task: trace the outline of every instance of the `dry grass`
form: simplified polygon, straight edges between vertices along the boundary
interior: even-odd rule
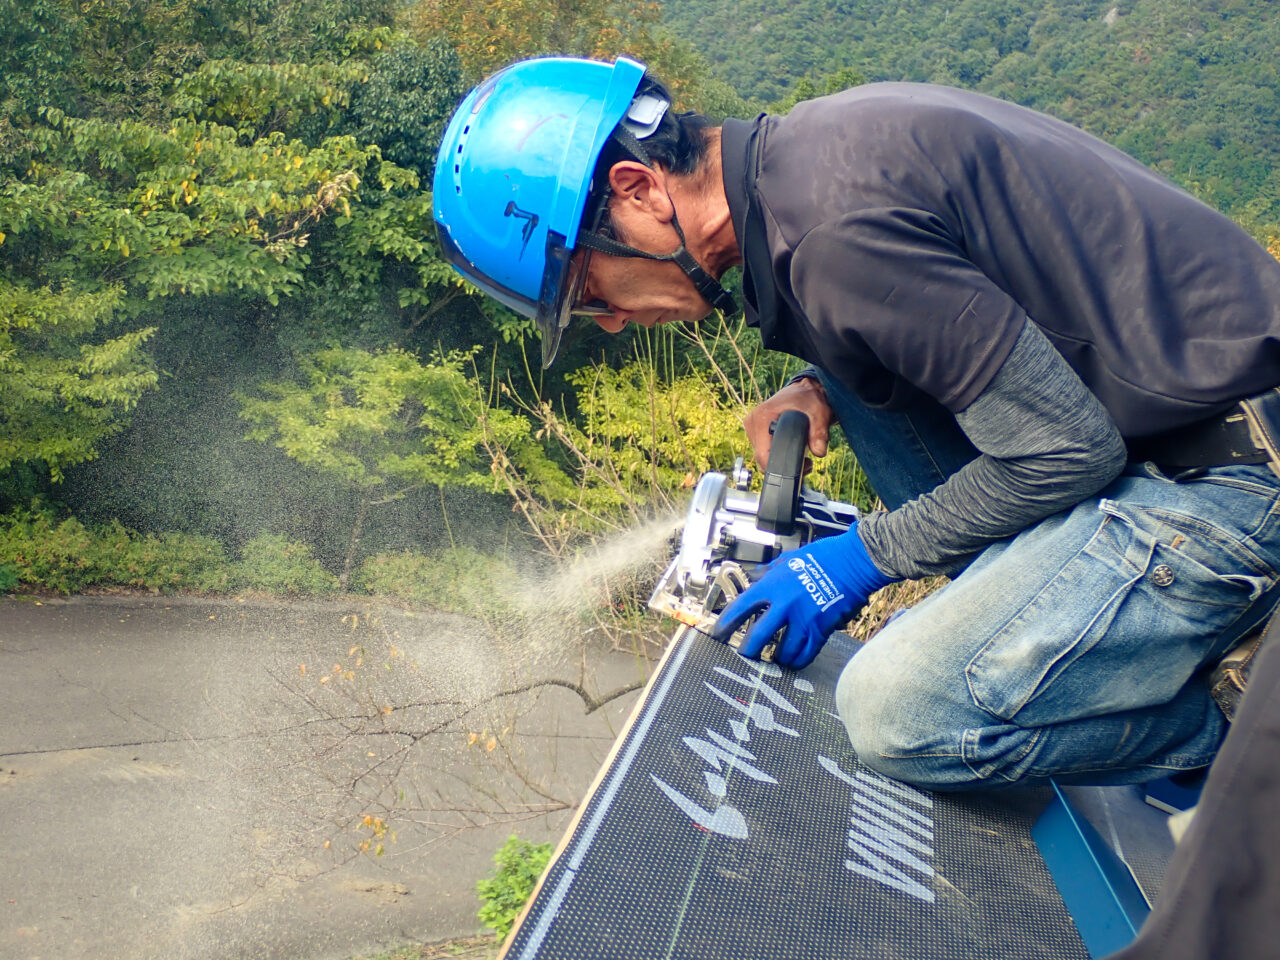
[[[890,585],[873,595],[857,619],[850,623],[847,632],[860,642],[865,642],[878,633],[894,614],[914,605],[949,582],[946,577],[935,577],[922,580],[910,580]]]

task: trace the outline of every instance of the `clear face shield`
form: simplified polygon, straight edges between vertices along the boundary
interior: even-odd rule
[[[545,284],[536,319],[542,341],[542,369],[548,369],[556,357],[563,334],[574,318],[592,318],[611,315],[612,310],[601,301],[584,302],[584,298],[592,250],[586,247],[570,250],[558,244],[554,250],[549,247],[547,254],[547,279],[556,279],[551,293]],[[608,190],[596,201],[584,223],[582,232],[595,233],[603,220],[608,201]],[[544,310],[549,304],[554,304],[554,309]]]
[[[555,316],[554,323],[542,328],[543,358],[543,369],[549,368],[556,356],[563,333],[575,318],[591,319],[611,315],[612,309],[601,301],[586,302],[584,298],[591,254],[590,249],[582,249],[571,260],[566,279],[568,292]]]

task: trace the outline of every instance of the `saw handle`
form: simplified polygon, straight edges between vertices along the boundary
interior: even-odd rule
[[[758,507],[757,526],[762,530],[784,536],[794,534],[800,492],[802,487],[804,459],[808,444],[809,417],[799,410],[788,410],[783,412],[771,427],[772,440]]]

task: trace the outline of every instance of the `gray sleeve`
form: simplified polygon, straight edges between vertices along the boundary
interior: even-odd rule
[[[871,514],[858,527],[872,561],[887,574],[907,578],[954,573],[982,549],[1096,493],[1122,471],[1127,458],[1126,447],[1110,415],[1034,323],[1027,323],[995,377],[970,405],[957,415],[957,423],[982,454],[932,491],[891,512]]]
[[[816,366],[810,364],[798,371],[789,378],[783,386],[784,388],[804,379],[819,380],[819,372]]]

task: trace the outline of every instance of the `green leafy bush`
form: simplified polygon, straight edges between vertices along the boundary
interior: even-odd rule
[[[366,513],[427,485],[501,491],[493,466],[497,444],[515,469],[536,474],[544,486],[558,478],[561,488],[570,488],[569,480],[532,440],[529,420],[501,407],[486,405],[486,388],[465,370],[472,362],[471,352],[434,355],[426,364],[413,352],[397,348],[374,352],[351,348],[328,348],[298,359],[306,383],[289,378],[260,384],[257,396],[240,396],[241,416],[255,425],[245,438],[274,445],[291,459],[318,472],[350,496],[357,507],[339,582],[345,591],[353,572]]]
[[[0,593],[9,592],[15,589],[20,582],[19,575],[17,568],[11,565],[5,564],[0,564]]]
[[[0,518],[0,564],[14,568],[21,582],[65,593],[84,588],[97,580],[95,538],[87,528],[73,517],[59,521],[51,512],[42,510],[20,509]]]
[[[491,433],[488,447],[495,452],[493,470],[552,553],[560,552],[549,541],[610,532],[642,521],[656,510],[682,509],[696,482],[705,470],[728,470],[739,455],[752,462],[751,449],[741,425],[746,410],[763,398],[760,382],[741,382],[753,374],[739,344],[725,357],[715,357],[711,342],[703,349],[717,371],[713,378],[691,368],[681,374],[671,345],[654,336],[656,346],[626,364],[612,366],[603,362],[585,366],[567,375],[576,392],[572,415],[544,402],[524,401],[524,408],[532,423],[523,435]],[[806,482],[841,500],[853,489],[856,497],[859,471],[849,447],[837,443],[824,458],[815,459]],[[571,466],[540,472],[537,460],[525,453],[531,435],[556,451],[555,459]],[[724,338],[746,339],[729,331]]]
[[[466,547],[455,547],[430,556],[410,551],[374,555],[366,559],[359,578],[360,584],[368,593],[398,598],[464,614],[493,613],[502,604],[503,584],[510,585],[516,578],[514,570],[500,559]]]
[[[232,573],[226,551],[219,542],[208,537],[174,532],[140,535],[128,530],[115,521],[101,535],[96,546],[98,574],[102,581],[165,593],[186,589],[207,592],[225,591],[232,586]]]
[[[546,868],[553,849],[551,843],[533,844],[512,834],[494,856],[495,872],[476,884],[482,904],[477,916],[487,926],[492,929],[500,940],[505,938],[531,895],[538,879]]]
[[[325,570],[313,556],[309,545],[291,541],[282,535],[268,534],[256,538],[246,543],[241,552],[242,559],[238,569],[242,584],[248,588],[297,595],[320,595],[335,592],[338,588],[338,579]]]
[[[225,551],[218,542],[207,537],[177,533],[139,535],[116,522],[104,528],[89,528],[73,517],[60,519],[48,508],[19,509],[0,518],[0,590],[9,590],[21,583],[67,593],[93,586],[134,586],[165,593],[181,589],[204,591],[229,589],[229,567]]]

